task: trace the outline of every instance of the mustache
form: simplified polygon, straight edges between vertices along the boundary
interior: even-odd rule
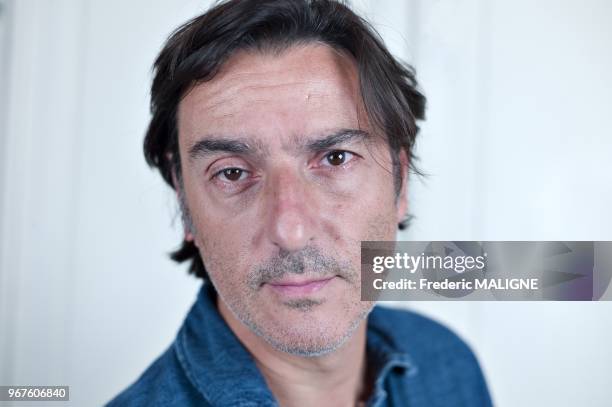
[[[248,275],[248,284],[252,289],[257,289],[267,282],[278,280],[287,275],[296,274],[307,274],[313,277],[339,276],[351,282],[355,281],[356,274],[349,261],[340,261],[335,258],[325,254],[318,248],[312,246],[308,246],[300,250],[291,252],[281,249],[278,254],[256,267]]]

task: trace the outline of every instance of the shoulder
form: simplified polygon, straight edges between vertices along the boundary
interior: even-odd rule
[[[208,405],[193,386],[184,373],[174,350],[174,346],[170,346],[165,352],[152,363],[136,381],[105,405],[110,407],[131,406],[204,406]]]

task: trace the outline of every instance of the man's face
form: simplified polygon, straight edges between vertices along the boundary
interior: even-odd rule
[[[360,96],[357,72],[353,62],[326,46],[314,44],[290,48],[279,54],[252,52],[241,52],[232,56],[213,80],[195,86],[180,103],[178,117],[179,137],[185,205],[193,224],[193,237],[220,298],[219,306],[222,312],[227,309],[252,330],[278,349],[301,355],[317,355],[333,350],[343,343],[371,309],[373,303],[360,301],[360,241],[365,240],[394,240],[398,221],[405,212],[404,190],[396,200],[390,151],[385,140],[370,128]]]

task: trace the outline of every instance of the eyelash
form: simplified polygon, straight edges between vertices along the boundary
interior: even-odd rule
[[[214,173],[212,177],[214,179],[220,179],[222,183],[230,184],[234,184],[244,180],[243,176],[249,175],[250,171],[243,168],[237,167],[226,167]],[[329,163],[322,166],[330,168],[334,171],[340,168],[344,168],[358,157],[355,153],[345,150],[336,149],[325,152],[319,161],[320,163],[329,158],[333,154],[341,154],[345,157],[343,162],[341,164],[335,165]],[[224,173],[229,170],[237,170],[242,171],[239,179],[235,180],[221,179],[225,176]]]

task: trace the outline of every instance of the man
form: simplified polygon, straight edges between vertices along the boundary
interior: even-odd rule
[[[152,88],[152,118],[144,144],[147,160],[177,192],[185,227],[184,245],[172,256],[177,261],[191,260],[190,271],[204,280],[203,288],[171,347],[132,385],[109,405],[294,406],[479,406],[492,404],[480,368],[469,348],[445,327],[410,312],[385,309],[360,299],[360,241],[393,240],[407,210],[406,181],[413,158],[412,149],[418,128],[415,122],[424,117],[425,98],[417,89],[413,71],[394,60],[369,26],[344,5],[332,0],[232,0],[221,3],[178,29],[170,38],[155,63],[155,76]]]

